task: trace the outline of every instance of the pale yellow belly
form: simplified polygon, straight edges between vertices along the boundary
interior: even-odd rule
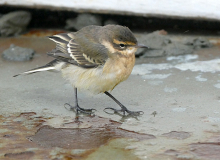
[[[134,60],[133,59],[131,64],[130,62],[130,65],[123,66],[125,65],[122,63],[118,63],[115,61],[113,62],[110,60],[106,62],[104,66],[101,66],[97,68],[90,68],[92,69],[83,68],[77,67],[79,66],[70,65],[66,67],[61,70],[62,73],[64,78],[69,81],[75,87],[80,90],[87,90],[95,94],[96,94],[111,90],[117,85],[128,78],[133,68],[134,64]]]

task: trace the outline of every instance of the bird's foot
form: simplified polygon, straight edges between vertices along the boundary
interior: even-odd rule
[[[134,117],[139,116],[144,114],[144,112],[142,111],[132,111],[128,110],[125,106],[121,106],[121,108],[122,109],[118,110],[114,108],[110,108],[110,107],[104,109],[104,113],[105,112],[109,114],[117,114],[123,116],[127,116],[125,115],[129,116],[133,116]],[[106,110],[111,110],[115,112],[113,113],[107,112]]]
[[[78,106],[80,105],[72,106],[70,104],[66,103],[65,102],[64,107],[67,108],[66,106],[70,107],[69,108],[69,110],[76,112],[78,115],[80,113],[87,114],[91,115],[95,113],[94,112],[97,110],[95,109],[85,109]]]

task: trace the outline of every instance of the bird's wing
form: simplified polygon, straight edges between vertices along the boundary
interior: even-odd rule
[[[96,67],[105,63],[108,57],[108,51],[105,47],[105,46],[99,43],[92,41],[87,37],[86,37],[81,34],[77,39],[74,33],[63,33],[58,35],[50,36],[49,39],[50,39],[56,43],[56,49],[47,54],[53,57],[62,61],[77,65],[79,66],[88,68],[89,67]]]

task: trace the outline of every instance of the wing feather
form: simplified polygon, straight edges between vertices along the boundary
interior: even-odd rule
[[[108,57],[108,50],[105,48],[106,47],[98,42],[95,42],[94,39],[91,39],[87,37],[83,34],[78,34],[76,35],[77,32],[73,32],[69,33],[64,33],[52,36],[48,38],[56,43],[56,49],[47,54],[59,60],[83,67],[96,67],[99,65],[104,65]]]

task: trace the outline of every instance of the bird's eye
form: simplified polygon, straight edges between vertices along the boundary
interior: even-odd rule
[[[125,48],[125,44],[119,44],[119,45],[121,49]]]

